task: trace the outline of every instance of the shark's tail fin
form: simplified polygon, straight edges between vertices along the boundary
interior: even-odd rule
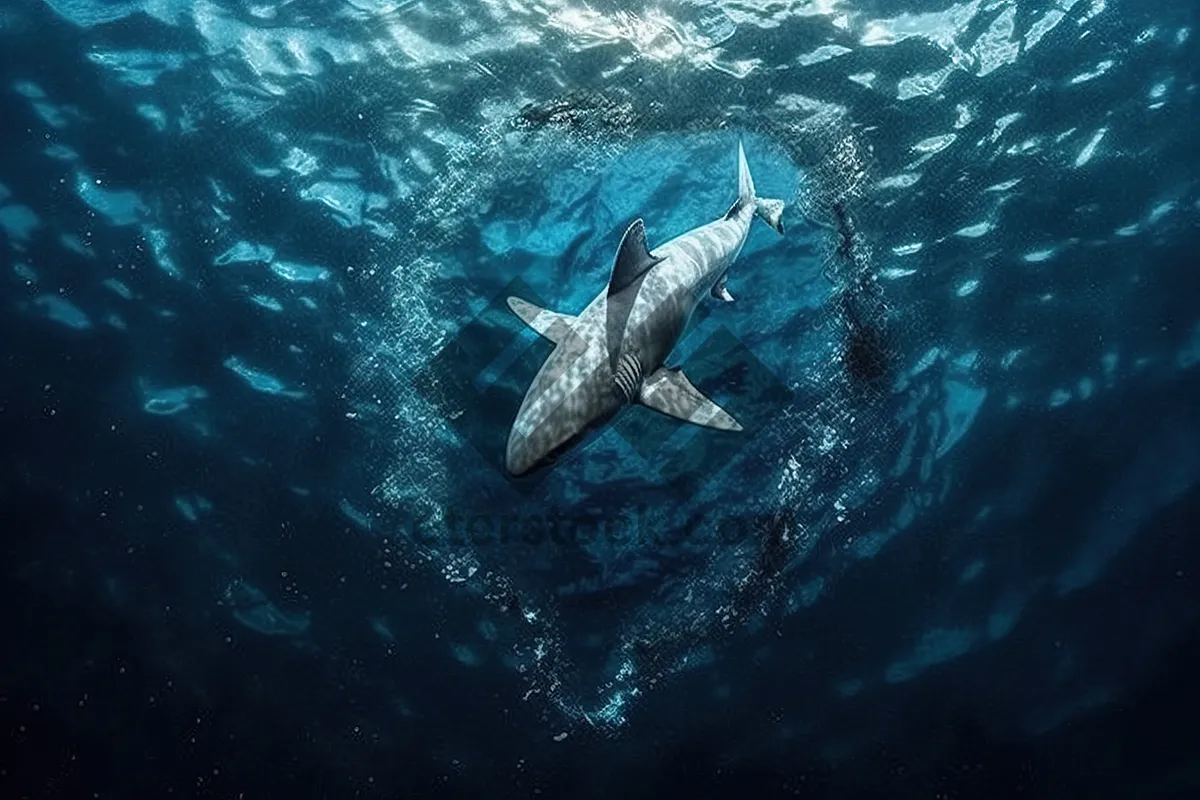
[[[783,201],[775,199],[757,197],[753,181],[746,159],[742,144],[739,139],[739,174],[738,181],[739,201],[743,204],[752,204],[757,215],[780,234],[784,232],[782,221],[782,215],[784,208]]]
[[[739,139],[738,156],[739,167],[738,184],[739,199],[742,203],[755,202],[756,194],[752,177],[746,159],[742,143]]]

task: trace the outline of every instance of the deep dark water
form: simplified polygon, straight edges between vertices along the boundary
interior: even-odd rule
[[[1192,797],[1198,786],[1200,629],[1198,620],[1200,491],[1194,488],[1147,519],[1106,578],[1065,598],[1033,597],[1014,633],[988,650],[937,669],[928,679],[819,706],[846,659],[870,660],[873,643],[930,599],[919,590],[960,569],[955,519],[936,520],[889,551],[887,567],[840,576],[820,610],[793,616],[717,655],[724,672],[745,676],[724,709],[696,715],[687,698],[711,689],[712,676],[690,672],[644,701],[633,730],[617,741],[579,731],[562,743],[545,742],[544,724],[513,698],[514,682],[500,673],[434,674],[415,666],[436,652],[410,648],[404,660],[383,657],[352,619],[339,620],[339,607],[362,604],[397,587],[342,586],[319,577],[353,572],[375,557],[371,541],[343,535],[331,550],[328,533],[345,527],[328,508],[304,513],[263,486],[261,530],[288,529],[275,544],[276,562],[309,586],[314,615],[347,656],[328,664],[275,639],[246,635],[213,608],[151,606],[148,598],[177,596],[190,574],[199,582],[209,566],[174,546],[170,520],[143,520],[164,534],[134,542],[119,563],[106,562],[93,543],[120,538],[134,498],[67,498],[53,480],[70,481],[69,465],[51,473],[67,450],[90,469],[122,469],[128,483],[150,489],[165,478],[150,464],[130,474],[129,438],[98,439],[47,421],[42,426],[4,424],[5,463],[3,564],[22,565],[3,586],[5,653],[1,765],[5,796],[59,797],[116,796],[407,796],[411,791],[470,797],[490,793],[554,796],[658,796],[675,791],[711,798],[751,791],[762,796],[841,797]],[[1078,470],[1043,489],[1032,513],[991,545],[991,557],[1018,569],[1068,547],[1098,494],[1176,412],[1194,421],[1198,377],[1100,403],[1085,419],[1019,419],[993,429],[995,443],[962,478],[969,485],[1007,481],[1023,470],[1035,443],[1057,438],[1046,450],[1056,470]],[[1052,696],[1043,677],[1061,656],[1066,631],[1079,666],[1067,679],[1081,686],[1115,687],[1095,709],[1065,710],[1065,723],[1032,735],[1014,712]],[[434,584],[406,588],[415,620],[449,620],[474,613],[471,605],[438,596]],[[431,699],[416,719],[384,700],[369,675],[382,668],[410,694]],[[3,376],[36,406],[37,365],[19,364]],[[835,742],[828,753],[808,752],[796,719],[821,729],[820,740]],[[226,476],[229,493],[258,492],[248,473]],[[778,646],[793,654],[791,668],[773,667],[763,648]],[[107,580],[114,574],[131,576],[132,585],[116,589]],[[1163,411],[1130,419],[1129,406]],[[51,349],[69,354],[74,347],[60,340]],[[781,733],[764,747],[763,730]]]
[[[439,796],[475,796],[496,791],[493,781],[504,780],[502,795],[525,796],[536,786],[547,796],[659,796],[670,791],[711,798],[747,793],[770,797],[1193,797],[1200,786],[1200,692],[1194,679],[1200,666],[1200,623],[1172,638],[1132,684],[1109,703],[1037,738],[991,729],[987,722],[1024,661],[1053,653],[1053,628],[1101,616],[1112,624],[1094,632],[1098,646],[1118,652],[1145,619],[1195,606],[1196,579],[1172,580],[1163,564],[1197,564],[1200,494],[1194,490],[1151,520],[1117,573],[1066,608],[1037,617],[1038,631],[1020,633],[973,679],[947,677],[884,704],[841,709],[830,727],[853,730],[864,717],[883,728],[861,751],[834,765],[783,745],[769,753],[738,753],[745,732],[782,724],[798,693],[778,681],[763,683],[745,708],[705,727],[672,725],[674,697],[660,696],[646,710],[659,720],[616,747],[606,741],[573,741],[555,746],[552,759],[531,758],[525,770],[514,766],[522,756],[514,735],[537,722],[508,713],[477,684],[462,698],[447,697],[448,715],[457,704],[485,761],[468,775],[431,767],[427,758],[442,748],[436,721],[379,738],[353,735],[352,723],[380,714],[367,694],[331,688],[332,676],[301,655],[247,641],[237,649],[204,653],[203,687],[165,683],[161,654],[147,647],[145,631],[80,582],[61,576],[54,584],[10,583],[4,586],[10,686],[0,706],[5,741],[0,760],[6,797],[162,796],[343,796],[434,792]],[[37,497],[8,475],[5,485],[6,558],[16,555],[12,531],[74,545],[79,531],[48,496]],[[72,666],[49,687],[43,669],[46,662]],[[198,643],[181,631],[167,647],[193,652]]]

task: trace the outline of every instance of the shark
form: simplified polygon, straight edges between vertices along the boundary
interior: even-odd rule
[[[742,432],[740,423],[692,384],[681,368],[664,366],[701,301],[710,296],[722,302],[734,302],[726,284],[727,273],[745,245],[755,216],[783,235],[783,201],[757,197],[742,143],[738,142],[737,199],[722,217],[649,249],[643,219],[635,219],[626,229],[616,253],[607,286],[577,315],[555,312],[514,296],[505,299],[509,308],[523,322],[555,346],[529,385],[510,430],[505,453],[505,468],[514,476],[522,476],[550,463],[609,421],[625,407],[637,404],[695,425],[722,431]]]

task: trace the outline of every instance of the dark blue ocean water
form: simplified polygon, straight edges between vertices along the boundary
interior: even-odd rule
[[[802,797],[1197,797],[1200,786],[1200,370],[1197,8],[1185,3],[1085,0],[878,4],[677,0],[658,4],[387,1],[249,3],[167,0],[11,0],[0,5],[0,417],[4,627],[0,629],[0,796],[15,797],[797,796]],[[525,389],[549,348],[503,306],[512,294],[573,314],[604,288],[622,232],[640,216],[653,246],[723,214],[736,196],[737,142],[743,142],[759,195],[785,199],[784,237],[757,223],[727,281],[735,303],[704,302],[672,361],[747,426],[743,437],[686,427],[636,407],[529,480],[502,471],[504,439]]]

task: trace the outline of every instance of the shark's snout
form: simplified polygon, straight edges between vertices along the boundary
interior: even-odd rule
[[[514,430],[510,435],[506,448],[505,465],[507,471],[514,476],[520,476],[530,471],[540,458],[529,447],[526,439]]]

